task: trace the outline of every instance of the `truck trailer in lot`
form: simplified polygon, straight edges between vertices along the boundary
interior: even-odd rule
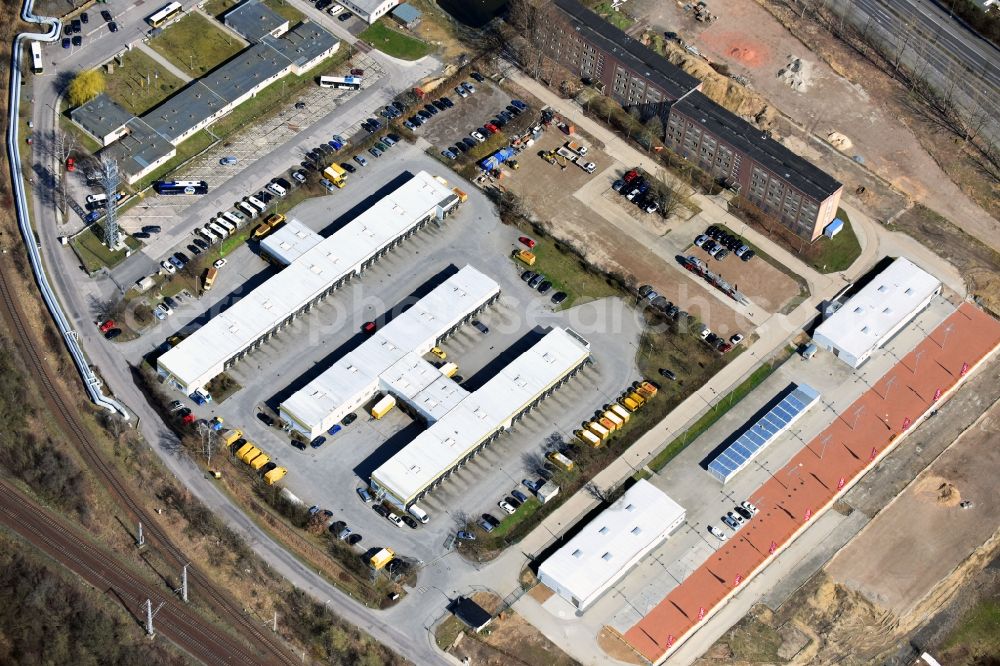
[[[244,455],[250,451],[250,450],[255,448],[253,444],[249,442],[245,442],[235,453],[236,457],[242,459]]]
[[[380,419],[395,407],[396,401],[394,397],[390,395],[385,395],[371,408],[371,415],[376,419]]]
[[[242,437],[243,433],[238,429],[230,429],[224,434],[223,439],[225,445],[230,446]]]
[[[630,412],[626,408],[619,404],[613,404],[609,406],[609,411],[611,411],[619,417],[621,418],[624,423],[627,423],[630,417]]]
[[[254,458],[262,453],[260,449],[255,446],[251,444],[251,448],[246,451],[240,458],[244,463],[249,464]]]
[[[603,441],[610,436],[610,429],[598,422],[593,421],[586,424],[586,429],[591,432]]]

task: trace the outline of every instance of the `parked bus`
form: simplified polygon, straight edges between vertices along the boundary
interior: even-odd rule
[[[43,66],[41,54],[41,47],[39,41],[31,41],[30,46],[32,61],[32,70],[34,74],[39,74],[43,73]]]
[[[159,194],[164,195],[174,195],[179,194],[196,195],[203,195],[208,193],[208,185],[206,181],[156,181],[153,185],[154,190]]]
[[[319,83],[320,87],[342,89],[350,89],[357,90],[361,88],[362,81],[360,77],[349,76],[343,77],[319,76]]]
[[[179,14],[183,11],[182,6],[179,2],[170,2],[155,13],[149,16],[146,20],[152,27],[157,28],[161,26]]]

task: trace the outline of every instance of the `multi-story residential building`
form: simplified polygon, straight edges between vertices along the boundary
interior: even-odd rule
[[[671,106],[667,124],[665,142],[674,152],[735,189],[753,205],[799,236],[811,240],[817,238],[835,217],[843,188],[841,183],[805,159],[797,155],[761,130],[716,104],[700,92],[693,92]]]
[[[665,143],[677,153],[735,189],[752,204],[801,237],[814,240],[835,217],[844,186],[819,168],[795,154],[761,130],[716,104],[700,92],[700,81],[594,14],[576,0],[554,0],[545,6],[544,26],[528,35],[544,55],[584,79],[590,79],[608,95],[628,109],[638,107],[643,118],[659,114],[666,126]]]

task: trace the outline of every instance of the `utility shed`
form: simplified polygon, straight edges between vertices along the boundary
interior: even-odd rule
[[[825,320],[816,330],[813,336],[814,343],[830,351],[853,368],[859,367],[870,357],[871,353],[887,342],[929,304],[932,298],[942,290],[940,281],[903,256],[896,260]]]
[[[487,611],[470,599],[464,597],[461,597],[451,602],[449,609],[457,618],[478,633],[488,625],[492,620],[492,616]]]
[[[542,563],[538,572],[538,580],[581,610],[585,610],[684,522],[686,514],[685,509],[644,478],[627,490],[624,495],[585,526],[579,533]]]

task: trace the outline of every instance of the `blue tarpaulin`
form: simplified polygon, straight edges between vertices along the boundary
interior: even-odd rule
[[[500,150],[488,157],[483,159],[480,163],[481,168],[487,171],[493,170],[516,154],[513,148],[508,147]]]

